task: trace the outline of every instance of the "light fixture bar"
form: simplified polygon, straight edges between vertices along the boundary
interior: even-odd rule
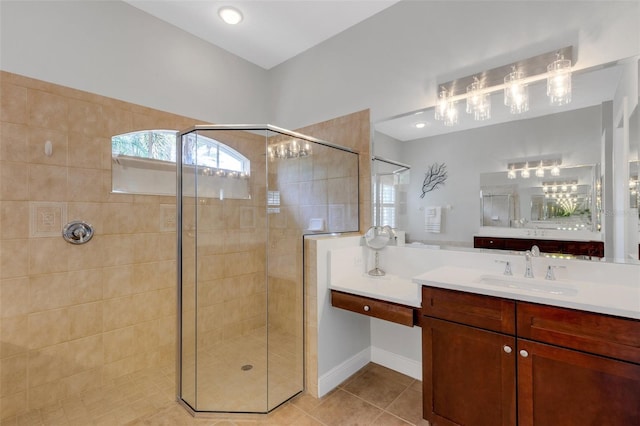
[[[545,53],[485,71],[480,74],[474,74],[436,85],[447,90],[449,101],[458,101],[467,98],[466,88],[474,82],[474,78],[478,79],[484,89],[479,91],[479,93],[489,93],[505,89],[504,77],[512,72],[514,66],[525,74],[522,83],[526,84],[546,79],[548,70],[547,69],[548,65],[556,61],[559,55],[575,63],[572,46],[568,46]]]

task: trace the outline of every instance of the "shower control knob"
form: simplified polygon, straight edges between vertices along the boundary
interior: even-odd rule
[[[365,312],[369,312],[370,311],[370,307],[369,305],[365,305],[363,308]]]
[[[92,225],[82,221],[72,221],[65,226],[62,232],[63,238],[68,242],[72,244],[83,244],[89,241],[93,237],[94,231]]]

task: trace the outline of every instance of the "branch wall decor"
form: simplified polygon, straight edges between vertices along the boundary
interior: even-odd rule
[[[435,163],[430,166],[425,174],[425,176],[422,187],[422,193],[420,198],[424,198],[427,193],[436,189],[440,186],[444,185],[447,178],[446,163],[437,164],[439,163]]]

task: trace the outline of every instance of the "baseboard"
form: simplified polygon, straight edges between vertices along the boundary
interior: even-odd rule
[[[371,348],[367,346],[367,348],[333,368],[328,372],[321,376],[318,381],[318,396],[322,397],[335,388],[341,383],[366,365],[371,361]]]
[[[381,349],[373,346],[371,348],[371,361],[411,377],[418,380],[422,380],[422,367],[421,362]]]

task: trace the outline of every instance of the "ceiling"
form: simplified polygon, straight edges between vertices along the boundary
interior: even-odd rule
[[[282,1],[262,0],[232,0],[224,1],[210,0],[123,0],[127,3],[139,9],[268,70],[347,29],[398,2],[400,0],[286,0]],[[221,6],[232,6],[240,10],[244,16],[243,21],[236,25],[228,25],[219,18],[217,12]]]

